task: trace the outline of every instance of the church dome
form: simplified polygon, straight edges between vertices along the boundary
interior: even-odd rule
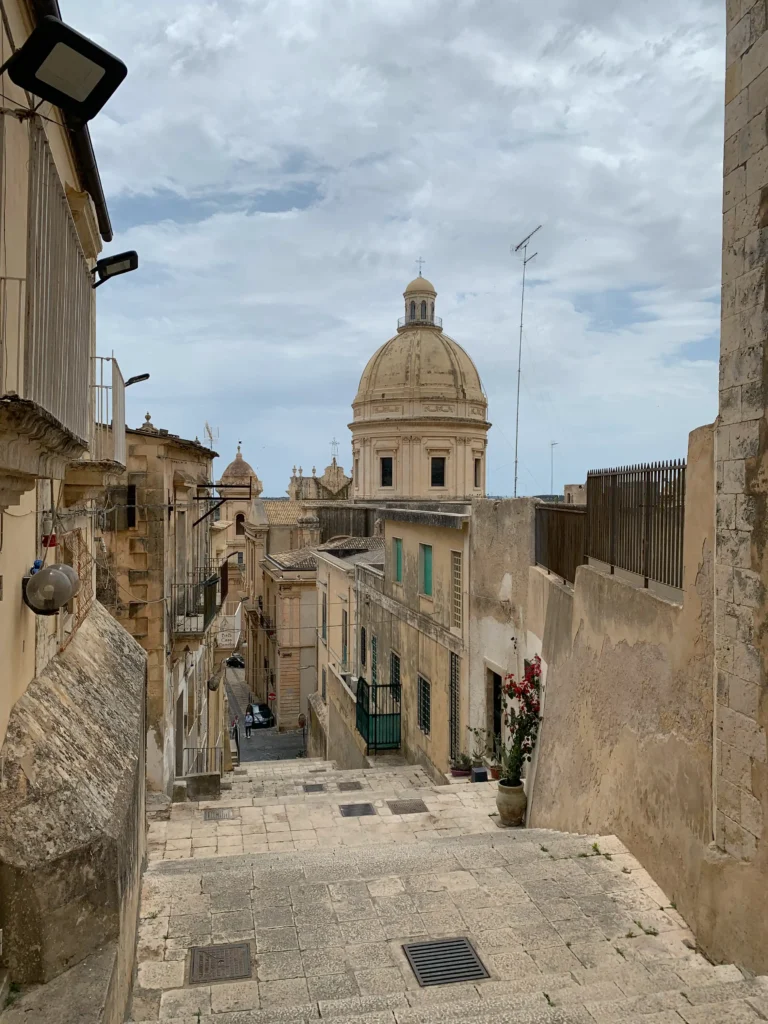
[[[261,493],[262,486],[257,475],[249,463],[243,458],[240,448],[239,443],[235,458],[226,468],[222,474],[219,482],[222,484],[247,484],[250,479],[253,483],[252,492],[255,496]]]
[[[436,296],[436,290],[430,281],[420,275],[410,282],[407,286],[404,294],[419,293],[425,292]]]

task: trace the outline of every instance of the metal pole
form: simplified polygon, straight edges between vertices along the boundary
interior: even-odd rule
[[[514,254],[523,249],[523,267],[519,337],[516,408],[515,441],[514,488],[513,495],[517,498],[518,466],[519,424],[520,397],[521,367],[523,326],[524,302],[526,271],[527,263],[535,257],[537,253],[527,256],[527,247],[532,236],[540,229],[540,225],[511,250]]]
[[[550,441],[551,453],[551,478],[550,495],[554,496],[555,493],[554,488],[554,448],[559,443],[555,441]]]

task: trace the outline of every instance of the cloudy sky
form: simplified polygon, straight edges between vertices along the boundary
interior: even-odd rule
[[[140,0],[95,5],[91,0],[60,0],[64,18],[126,60],[130,76],[91,127],[115,231],[112,251],[137,248],[141,271],[99,290],[99,351],[114,350],[126,375],[150,371],[151,381],[128,390],[128,423],[137,427],[148,409],[156,425],[202,439],[206,419],[220,431],[218,473],[232,456],[238,439],[271,495],[284,494],[292,464],[326,466],[334,434],[341,442],[340,462],[349,469],[349,408],[365,361],[395,329],[404,289],[422,255],[446,329],[475,359],[488,394],[492,428],[488,449],[489,492],[512,494],[521,265],[509,247],[542,223],[529,272],[521,390],[520,494],[550,491],[550,442],[555,440],[555,487],[584,479],[588,468],[683,456],[688,432],[716,415],[719,291],[724,5],[718,0],[542,0],[534,4],[496,0]]]

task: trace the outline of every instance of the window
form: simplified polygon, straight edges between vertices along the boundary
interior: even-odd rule
[[[431,303],[430,312],[430,318],[433,322],[434,320],[434,303],[435,302]]]
[[[399,703],[401,699],[401,687],[400,664],[400,657],[395,653],[391,651],[390,658],[390,691],[394,700]]]
[[[342,666],[345,670],[347,666],[348,642],[348,614],[346,609],[342,609],[342,633],[341,637],[342,651]]]
[[[452,760],[459,756],[459,694],[460,668],[458,655],[450,653],[450,689],[449,712],[449,732],[450,754]]]
[[[446,461],[445,457],[433,457],[431,460],[431,487],[445,487],[445,467]]]
[[[482,485],[482,462],[481,458],[474,458],[474,484],[475,488],[480,488]]]
[[[244,561],[244,554],[242,551],[238,551],[237,554],[237,564],[239,565],[243,565]]]
[[[371,682],[374,686],[377,682],[377,639],[375,635],[371,637]]]
[[[427,597],[432,597],[432,546],[423,544],[419,546],[420,560],[420,593]]]
[[[134,528],[136,525],[137,512],[136,505],[137,490],[136,485],[127,485],[126,513],[126,522],[127,528]]]
[[[326,688],[327,684],[326,669],[324,666],[322,669],[322,697],[323,701],[326,701]]]
[[[360,663],[363,668],[366,666],[367,648],[366,630],[365,627],[361,627],[360,632]]]
[[[381,487],[393,487],[393,459],[390,455],[389,457],[381,457],[380,461],[381,479]]]
[[[426,734],[430,734],[431,716],[431,685],[427,680],[420,676],[418,678],[418,725],[420,730]]]
[[[237,513],[235,521],[236,531],[236,535],[245,535],[245,515],[241,513]]]
[[[359,488],[359,458],[355,458],[354,467],[354,480],[356,489]]]
[[[409,312],[410,314],[409,319],[414,320],[416,316],[416,308],[415,301],[411,300]]]
[[[402,583],[403,577],[403,566],[402,539],[398,538],[393,538],[393,573],[395,582]]]
[[[322,602],[321,637],[324,642],[327,638],[327,595],[325,591],[322,592]]]
[[[421,319],[426,321],[427,315],[427,304],[425,300],[422,300],[421,305]]]
[[[462,556],[461,552],[452,551],[451,555],[452,565],[452,581],[451,626],[455,628],[461,629],[462,625]]]

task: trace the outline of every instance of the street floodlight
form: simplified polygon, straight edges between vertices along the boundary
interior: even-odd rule
[[[91,285],[94,289],[114,277],[134,271],[138,268],[138,254],[134,250],[99,259],[92,271],[94,275],[98,274],[99,280]]]
[[[55,17],[47,16],[42,19],[23,45],[0,68],[0,74],[7,69],[10,78],[16,85],[57,106],[68,116],[82,123],[89,121],[98,113],[126,77],[128,69],[123,62]]]
[[[142,382],[147,380],[151,377],[149,373],[143,373],[145,374],[136,375],[131,377],[124,383],[124,387],[128,387],[134,384]]]

